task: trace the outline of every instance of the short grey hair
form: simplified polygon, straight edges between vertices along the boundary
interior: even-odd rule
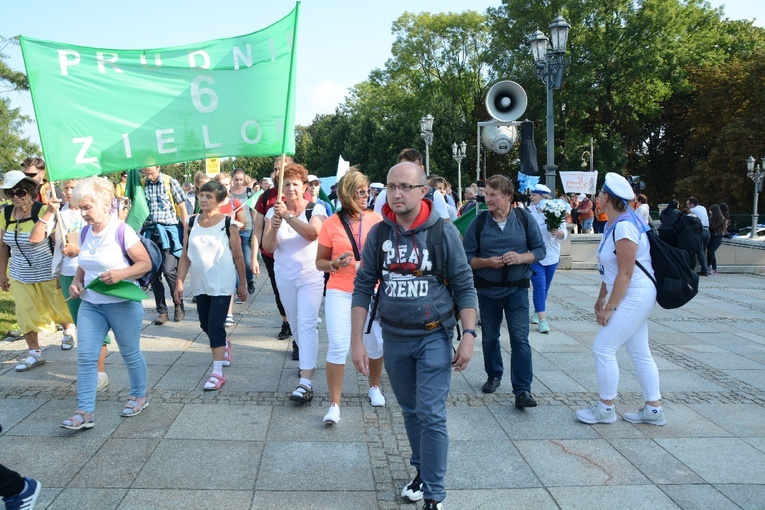
[[[80,207],[80,203],[83,198],[88,197],[92,199],[97,204],[103,206],[109,210],[111,209],[112,202],[115,196],[115,190],[114,186],[108,179],[98,176],[94,176],[83,179],[79,182],[73,191],[71,202],[76,207]]]

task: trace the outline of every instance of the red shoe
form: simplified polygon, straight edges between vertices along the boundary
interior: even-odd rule
[[[205,383],[203,389],[206,391],[216,391],[220,389],[223,384],[225,384],[225,375],[220,375],[212,374]]]

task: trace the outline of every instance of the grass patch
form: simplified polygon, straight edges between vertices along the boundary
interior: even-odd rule
[[[17,329],[18,327],[15,316],[15,304],[12,296],[10,292],[0,291],[0,335],[4,335],[9,331],[13,329]]]

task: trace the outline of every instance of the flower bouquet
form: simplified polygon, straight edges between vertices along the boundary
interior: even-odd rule
[[[548,231],[551,231],[559,229],[564,220],[566,215],[571,211],[571,206],[565,201],[558,199],[551,200],[545,200],[537,206],[538,210],[545,216],[545,224]]]

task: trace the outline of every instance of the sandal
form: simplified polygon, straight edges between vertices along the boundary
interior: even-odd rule
[[[123,408],[120,414],[123,417],[132,417],[137,415],[141,413],[144,408],[148,407],[149,403],[147,396],[141,398],[133,396],[130,396],[127,402]]]
[[[231,343],[227,338],[225,346],[225,350],[223,364],[224,367],[228,367],[231,366],[232,360],[232,345]]]
[[[63,330],[63,335],[61,345],[61,350],[70,350],[74,347],[76,331],[74,327],[69,327],[71,328]]]
[[[60,426],[65,429],[74,430],[88,429],[93,428],[95,424],[94,413],[88,413],[82,410],[78,410],[73,416],[66,420],[64,420]]]
[[[15,371],[20,372],[24,372],[32,369],[46,363],[46,360],[40,355],[30,354],[28,357],[15,366]]]
[[[299,384],[295,391],[290,395],[289,399],[296,402],[303,404],[307,403],[312,401],[314,394],[312,389],[302,384]]]
[[[220,389],[223,384],[225,384],[226,380],[224,375],[219,375],[212,373],[206,382],[203,388],[206,391],[216,391]]]

